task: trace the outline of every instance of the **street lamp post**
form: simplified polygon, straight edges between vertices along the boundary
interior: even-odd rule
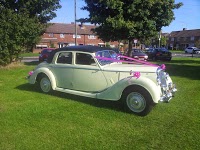
[[[158,36],[159,42],[159,47],[160,49],[161,37],[161,31],[160,31]]]
[[[74,13],[75,17],[74,15],[75,19],[75,47],[77,44],[77,32],[76,19],[76,0],[74,0]]]

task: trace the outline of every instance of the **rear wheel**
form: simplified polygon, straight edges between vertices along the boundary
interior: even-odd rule
[[[151,110],[153,106],[153,101],[148,91],[142,87],[140,86],[132,86],[130,87],[124,91],[122,96],[121,100],[126,111],[133,113],[140,116],[144,116],[148,114]]]
[[[47,93],[51,92],[52,90],[51,82],[49,78],[45,75],[44,74],[40,76],[39,81],[39,85],[42,92]]]

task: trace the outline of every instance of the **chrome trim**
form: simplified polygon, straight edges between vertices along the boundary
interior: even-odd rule
[[[172,83],[169,83],[168,86],[168,88],[162,88],[162,95],[160,99],[161,102],[169,102],[172,98],[177,90],[175,84],[172,85]]]
[[[161,89],[161,94],[160,101],[163,102],[169,102],[172,98],[177,90],[176,87],[176,85],[172,83],[171,79],[168,73],[163,70],[160,68],[158,68],[156,72],[157,73],[157,77],[156,80]]]

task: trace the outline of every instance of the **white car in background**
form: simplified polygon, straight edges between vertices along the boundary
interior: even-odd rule
[[[196,47],[188,47],[185,49],[185,53],[192,53],[190,54],[194,53],[199,54],[200,53],[200,49],[199,49]]]

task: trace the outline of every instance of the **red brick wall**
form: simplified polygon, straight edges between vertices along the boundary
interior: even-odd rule
[[[73,38],[73,34],[64,34],[64,36],[65,37],[61,38],[59,33],[57,34],[53,33],[55,34],[52,35],[48,33],[44,33],[41,38],[40,44],[39,42],[37,45],[37,46],[42,45],[47,45],[47,47],[51,47],[51,45],[54,45],[54,47],[59,48],[59,43],[75,43],[75,38]],[[105,43],[102,40],[98,39],[97,35],[96,38],[97,39],[90,39],[89,40],[88,35],[81,35],[80,34],[81,38],[77,38],[77,45],[81,44],[82,45],[89,45],[89,44],[98,46],[99,43]],[[42,48],[43,47],[37,48],[39,47],[34,47],[36,48],[32,51],[35,52],[39,52]],[[116,48],[118,46],[118,42],[110,42],[110,45],[115,45]]]

